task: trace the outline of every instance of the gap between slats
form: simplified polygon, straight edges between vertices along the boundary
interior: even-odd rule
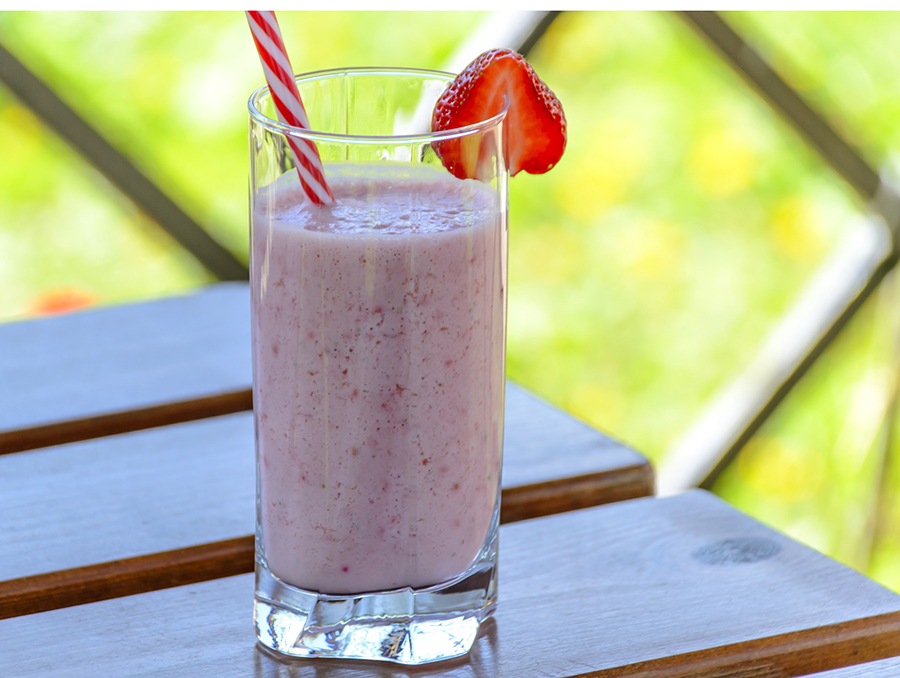
[[[254,565],[254,541],[252,535],[233,539],[15,579],[0,582],[0,619],[41,612],[252,572]],[[582,476],[502,490],[500,523],[508,523],[650,495],[653,491],[653,472],[648,462],[608,473]]]

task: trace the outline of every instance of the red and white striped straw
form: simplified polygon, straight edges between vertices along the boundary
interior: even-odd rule
[[[299,94],[275,14],[271,11],[247,11],[246,15],[280,122],[291,126],[309,129],[309,122]],[[286,137],[294,156],[301,185],[311,201],[317,204],[329,204],[335,202],[324,176],[322,162],[315,144],[310,140]]]

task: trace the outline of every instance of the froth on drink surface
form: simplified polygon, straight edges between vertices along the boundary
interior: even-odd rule
[[[493,523],[499,491],[504,383],[505,223],[497,191],[477,181],[457,179],[440,168],[327,167],[336,204],[324,207],[308,204],[295,180],[284,178],[256,196],[252,239],[255,402],[260,463],[261,519],[265,555],[270,570],[284,581],[304,589],[337,594],[429,586],[461,575],[476,558]]]
[[[433,233],[474,226],[496,215],[498,195],[495,191],[477,180],[456,180],[442,168],[398,166],[380,166],[376,169],[350,165],[329,167],[328,179],[336,200],[329,206],[313,205],[305,196],[293,172],[286,174],[274,186],[261,192],[257,205],[262,208],[269,219],[308,230],[352,234],[366,234],[373,230],[388,234]]]

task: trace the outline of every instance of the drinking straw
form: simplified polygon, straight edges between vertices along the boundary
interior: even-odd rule
[[[299,94],[275,14],[271,11],[247,11],[246,15],[272,97],[276,107],[279,120],[284,124],[309,130],[309,122]],[[301,184],[306,194],[313,203],[322,205],[335,202],[324,176],[322,162],[315,144],[309,140],[286,136],[294,157]]]

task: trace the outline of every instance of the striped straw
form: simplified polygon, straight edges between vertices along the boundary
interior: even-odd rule
[[[284,124],[309,130],[309,122],[299,94],[275,14],[271,11],[247,11],[246,15],[272,97],[276,107],[279,120]],[[304,139],[297,139],[287,136],[287,140],[293,153],[301,184],[307,196],[315,204],[329,204],[335,201],[325,179],[321,159],[314,142]]]

